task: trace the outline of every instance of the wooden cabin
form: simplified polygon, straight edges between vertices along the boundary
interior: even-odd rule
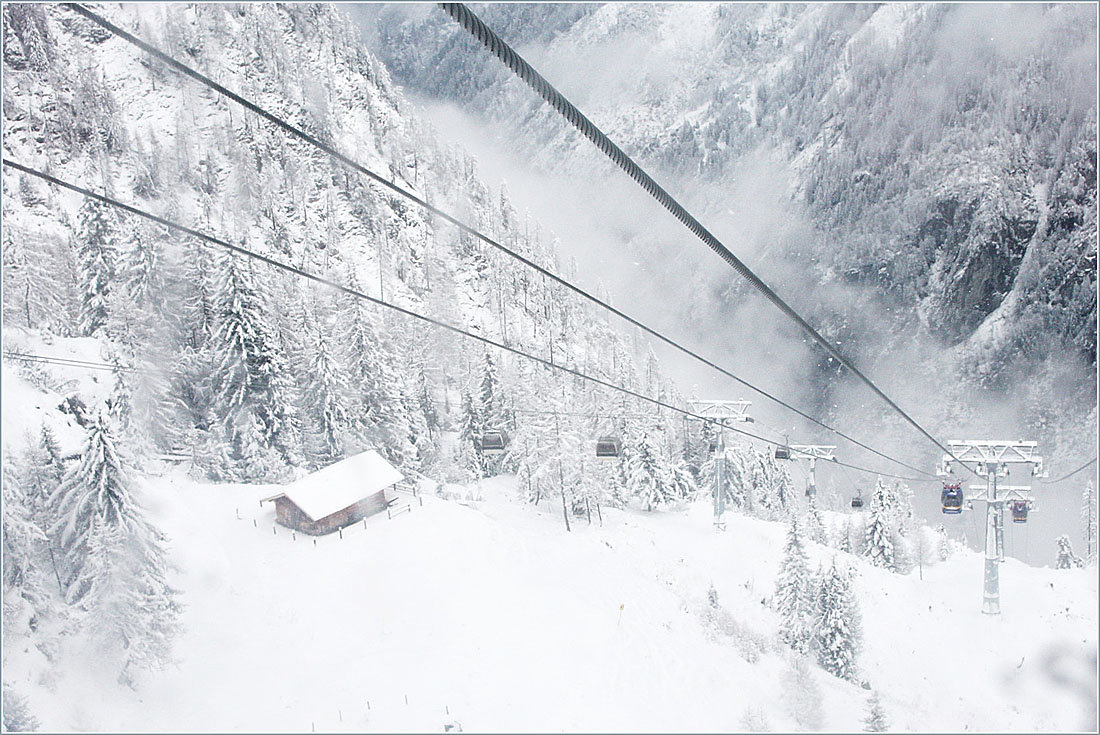
[[[377,450],[372,449],[347,458],[301,478],[286,486],[282,492],[263,499],[260,502],[275,502],[276,521],[283,526],[311,535],[326,535],[385,509],[390,501],[385,491],[404,479],[403,475],[380,455]]]

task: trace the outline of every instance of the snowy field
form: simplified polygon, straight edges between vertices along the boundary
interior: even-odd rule
[[[19,682],[44,730],[169,731],[440,731],[455,721],[466,731],[572,731],[859,730],[869,692],[813,668],[801,679],[774,640],[776,620],[762,601],[772,592],[785,526],[730,514],[726,533],[713,533],[706,503],[657,514],[603,509],[603,526],[578,517],[567,536],[558,505],[547,499],[536,509],[516,501],[511,477],[481,482],[481,500],[463,503],[431,496],[399,496],[410,511],[373,517],[343,533],[314,540],[273,525],[273,508],[257,503],[272,486],[196,484],[179,468],[149,483],[145,503],[167,534],[185,609],[176,666],[140,681],[136,692],[96,678],[94,661],[58,676],[51,688],[30,685],[42,662],[33,652],[9,657],[6,677]],[[948,731],[1064,731],[1096,727],[1088,709],[1095,706],[1096,570],[1035,569],[1009,559],[1002,567],[1003,616],[980,615],[980,557],[963,551],[947,562],[904,577],[855,561],[865,630],[862,676],[879,692],[893,730]],[[714,583],[722,611],[708,614],[707,588]],[[811,561],[827,561],[834,552],[810,545]]]

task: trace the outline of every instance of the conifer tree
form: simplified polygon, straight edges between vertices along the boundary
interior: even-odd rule
[[[868,711],[864,723],[863,731],[879,733],[888,731],[889,726],[878,692],[873,692],[868,701]]]
[[[3,731],[8,732],[36,732],[39,726],[39,721],[31,712],[24,697],[16,692],[8,683],[4,682],[2,688]],[[5,37],[5,56],[7,53],[7,41]]]
[[[650,511],[660,505],[679,499],[678,489],[674,484],[669,468],[659,452],[648,432],[642,430],[631,444],[626,459],[626,469],[628,480],[628,488],[631,496],[638,500]]]
[[[426,373],[421,362],[421,367],[418,373],[417,388],[417,398],[420,410],[423,416],[425,425],[429,433],[429,438],[433,438],[439,432],[442,427],[441,419],[434,400],[432,397]]]
[[[19,472],[11,455],[6,455],[3,462],[2,502],[0,506],[2,522],[3,612],[4,626],[10,628],[16,613],[21,606],[16,600],[23,600],[30,606],[32,622],[49,611],[48,581],[43,563],[43,550],[47,541],[46,535],[34,521],[19,480]]]
[[[808,499],[807,509],[805,516],[805,525],[808,538],[813,542],[824,545],[826,541],[825,523],[816,502],[816,494],[811,494]]]
[[[48,533],[61,553],[60,566],[66,601],[82,613],[85,624],[96,633],[104,648],[118,656],[121,680],[129,684],[134,668],[153,668],[166,662],[173,637],[177,629],[179,606],[175,599],[176,592],[166,583],[164,537],[146,518],[135,497],[129,472],[120,460],[107,418],[101,414],[92,420],[81,460],[68,471],[50,500],[56,520]]]
[[[879,480],[871,497],[869,513],[869,521],[867,526],[863,551],[863,555],[869,557],[872,564],[884,568],[895,569],[894,530],[891,526],[892,510],[885,485]]]
[[[479,479],[485,476],[484,458],[481,453],[481,441],[484,431],[484,427],[480,408],[469,391],[465,389],[462,396],[459,439],[461,443],[467,444],[472,448],[472,452],[465,452],[461,455],[465,461],[469,462],[465,469],[473,473]]]
[[[318,333],[313,345],[312,358],[309,363],[306,389],[304,393],[304,408],[310,426],[308,448],[310,464],[316,468],[323,467],[341,458],[344,454],[343,436],[347,422],[346,402],[349,389],[324,331]]]
[[[266,319],[262,297],[242,263],[230,256],[224,260],[217,295],[217,330],[213,338],[215,350],[215,396],[213,407],[220,429],[230,447],[229,456],[237,466],[240,479],[260,479],[275,471],[281,453],[283,462],[289,460],[296,449],[288,414],[289,398],[281,361],[276,351],[277,336]]]
[[[1090,565],[1097,560],[1098,524],[1098,515],[1096,487],[1092,480],[1088,480],[1083,490],[1081,514],[1085,532],[1086,549],[1085,562]]]
[[[811,575],[800,532],[796,520],[792,517],[788,528],[787,539],[776,584],[775,607],[780,619],[779,639],[800,653],[807,650],[811,636],[815,606]]]
[[[852,590],[850,577],[839,569],[834,558],[830,569],[824,572],[818,593],[817,616],[811,647],[819,664],[827,671],[842,679],[854,680],[856,675],[856,661],[861,645],[861,616]]]
[[[42,424],[39,435],[29,437],[18,468],[17,481],[21,488],[27,509],[33,519],[41,525],[46,521],[45,510],[48,498],[60,483],[64,469],[60,454],[60,449],[52,431],[46,424]]]
[[[1083,566],[1082,560],[1073,552],[1071,543],[1068,535],[1063,534],[1057,539],[1058,551],[1056,562],[1056,569],[1069,569]]]
[[[80,331],[83,336],[91,336],[107,324],[109,315],[109,298],[115,269],[116,249],[115,223],[111,212],[106,205],[89,198],[81,206],[79,213],[78,256],[81,292]]]

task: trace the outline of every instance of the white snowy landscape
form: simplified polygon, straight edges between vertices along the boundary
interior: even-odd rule
[[[2,725],[5,732],[1097,732],[1096,7],[1092,5],[621,3],[468,5],[818,332],[810,336],[718,257],[460,25],[462,8],[420,4],[3,4]],[[886,403],[834,356],[839,353],[896,403]]]

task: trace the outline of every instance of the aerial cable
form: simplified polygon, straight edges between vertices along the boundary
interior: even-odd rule
[[[701,416],[658,399],[569,367],[469,331],[460,327],[377,298],[310,272],[167,219],[13,161],[3,158],[1,164],[60,187],[193,237],[207,243],[266,264],[274,268],[328,287],[345,294],[395,311],[404,315],[549,367],[682,415],[700,420],[775,446],[780,443],[705,416]],[[838,462],[853,469],[920,482],[922,478],[903,478],[899,476]]]
[[[466,233],[513,258],[544,276],[642,330],[666,344],[730,378],[767,399],[797,414],[808,421],[880,457],[927,476],[932,474],[880,451],[827,424],[751,383],[639,321],[538,264],[434,206],[426,200],[386,178],[374,172],[315,137],[262,108],[107,20],[96,13],[76,3],[65,3],[69,8],[180,72],[239,104],[285,131],[326,153],[340,163],[384,186]]]
[[[1051,485],[1059,483],[1070,478],[1097,462],[1097,457],[1094,457],[1083,465],[1063,476],[1054,480],[1049,481],[1040,479],[1038,482],[1044,485]]]
[[[139,368],[109,363],[99,363],[83,360],[22,353],[9,350],[5,350],[2,357],[33,363],[45,363],[63,366],[84,368],[122,372],[140,372]]]
[[[920,433],[960,464],[960,460],[887,395],[785,301],[642,169],[606,135],[470,10],[462,3],[439,3],[440,7],[454,20],[472,35],[619,166],[652,196],[784,314],[792,320],[830,355],[859,379]]]

